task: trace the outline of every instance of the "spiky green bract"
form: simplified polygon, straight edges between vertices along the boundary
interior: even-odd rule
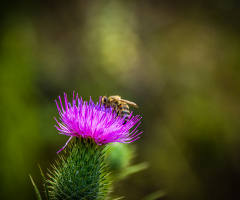
[[[64,150],[64,154],[61,156],[59,156],[60,160],[56,161],[57,165],[53,165],[53,170],[48,175],[50,179],[48,180],[49,186],[49,190],[50,198],[56,200],[61,200],[65,199],[74,200],[86,200],[105,199],[107,191],[106,174],[106,166],[104,163],[105,145],[97,145],[93,139],[88,138],[86,139],[81,137],[73,139],[69,145],[67,150]]]

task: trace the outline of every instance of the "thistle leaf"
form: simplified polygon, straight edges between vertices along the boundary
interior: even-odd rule
[[[156,191],[148,195],[141,200],[154,200],[159,199],[165,196],[166,196],[167,192],[164,190],[160,190]]]
[[[32,175],[29,175],[34,188],[36,195],[38,200],[42,200],[41,196],[38,189],[33,180],[31,176]]]

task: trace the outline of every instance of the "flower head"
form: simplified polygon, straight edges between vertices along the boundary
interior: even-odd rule
[[[60,104],[56,101],[58,111],[60,115],[60,122],[55,118],[57,122],[58,126],[56,127],[60,134],[71,136],[65,145],[59,152],[63,149],[72,138],[75,137],[91,138],[99,145],[117,142],[122,143],[130,143],[138,139],[140,134],[137,129],[140,123],[141,118],[139,115],[133,116],[131,111],[129,120],[124,124],[124,118],[119,117],[111,108],[105,108],[101,103],[101,97],[99,98],[99,102],[95,104],[90,97],[90,102],[84,101],[78,97],[78,93],[75,98],[73,93],[72,105],[69,101],[68,103],[67,95],[64,92],[64,106],[59,95],[59,100]],[[130,129],[134,127],[135,126],[134,130],[130,132]]]

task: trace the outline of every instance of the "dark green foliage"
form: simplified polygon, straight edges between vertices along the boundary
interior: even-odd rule
[[[84,200],[104,199],[106,192],[106,186],[107,184],[105,180],[106,174],[106,166],[104,162],[105,145],[97,145],[94,141],[90,139],[76,138],[68,145],[68,149],[64,151],[64,155],[59,156],[60,160],[56,161],[56,165],[52,165],[53,169],[48,175],[50,179],[48,180],[49,186],[48,186],[50,198],[56,200],[70,199],[73,200],[79,200],[86,199]]]

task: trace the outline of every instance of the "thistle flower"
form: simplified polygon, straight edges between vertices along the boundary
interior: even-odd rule
[[[59,121],[55,118],[57,125],[56,127],[60,134],[66,135],[70,137],[66,144],[58,153],[63,149],[65,154],[59,155],[59,159],[47,175],[49,179],[46,179],[42,172],[47,200],[63,200],[67,199],[72,200],[87,199],[85,200],[106,199],[109,184],[107,182],[107,171],[105,159],[106,145],[110,143],[130,143],[138,139],[140,134],[137,129],[140,123],[141,116],[133,116],[131,112],[128,120],[125,124],[125,118],[117,116],[117,115],[112,108],[105,108],[105,106],[101,104],[101,96],[96,104],[92,101],[91,96],[89,102],[83,100],[73,93],[73,97],[72,104],[68,102],[67,95],[64,93],[64,105],[62,102],[61,97],[59,97],[59,103],[56,101],[58,111],[60,115]],[[41,197],[34,183],[33,183],[38,199],[41,200]],[[131,132],[129,130],[135,127]],[[71,142],[67,147],[70,140]]]
[[[64,92],[64,106],[60,96],[59,97],[60,107],[57,101],[56,102],[58,111],[60,115],[60,122],[55,118],[57,122],[58,126],[56,127],[60,134],[71,136],[65,145],[58,153],[64,148],[73,137],[81,138],[91,138],[99,145],[113,143],[117,142],[122,143],[130,143],[138,139],[140,134],[137,129],[140,123],[141,118],[139,115],[133,116],[131,111],[129,120],[124,124],[124,118],[119,117],[111,108],[105,108],[101,103],[101,96],[98,101],[95,105],[90,96],[90,102],[84,101],[78,97],[78,93],[75,98],[73,93],[72,105],[69,101],[68,103],[67,95]],[[130,132],[130,129],[134,127],[135,126],[134,130]]]

